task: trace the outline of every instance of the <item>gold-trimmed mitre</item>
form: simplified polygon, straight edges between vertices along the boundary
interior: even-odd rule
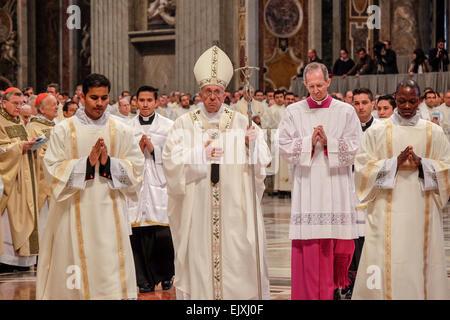
[[[227,55],[218,46],[214,46],[201,55],[194,68],[194,74],[200,89],[208,85],[217,85],[221,87],[225,90],[227,87],[233,76],[234,72],[233,64]]]

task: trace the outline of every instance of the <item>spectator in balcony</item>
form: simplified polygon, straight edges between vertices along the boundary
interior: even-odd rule
[[[308,64],[314,63],[319,63],[323,64],[322,60],[318,57],[317,52],[315,49],[309,49],[308,52],[308,58],[307,62],[303,68],[301,69],[300,74],[296,77],[299,78],[303,78],[303,74],[304,70]]]
[[[374,62],[373,60],[367,52],[365,48],[361,48],[359,51],[359,60],[358,62],[350,71],[343,75],[343,79],[350,75],[355,75],[357,78],[361,75],[365,75],[374,74]]]
[[[340,58],[335,62],[332,73],[337,76],[341,76],[347,73],[353,68],[355,64],[353,60],[349,57],[347,49],[341,49],[340,52]]]
[[[424,51],[419,48],[414,51],[413,55],[413,59],[410,67],[409,70],[410,75],[412,76],[415,74],[419,74],[431,72],[431,68],[427,58],[426,57]]]
[[[391,41],[385,41],[382,43],[380,42],[379,46],[375,46],[375,50],[374,50],[376,58],[378,65],[378,73],[383,74],[398,74],[397,60],[397,56],[394,50],[391,49]]]
[[[438,42],[437,48],[432,49],[429,53],[430,64],[432,68],[432,72],[447,72],[449,63],[450,63],[449,58],[448,52],[445,48],[445,40],[441,38]]]

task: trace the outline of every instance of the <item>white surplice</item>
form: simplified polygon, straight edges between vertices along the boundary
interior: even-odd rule
[[[161,226],[169,226],[169,222],[167,214],[167,204],[168,200],[167,191],[167,184],[163,169],[162,158],[162,153],[169,131],[173,125],[173,121],[156,113],[155,118],[151,125],[141,125],[138,117],[134,118],[131,124],[135,131],[136,139],[138,144],[144,134],[151,139],[154,149],[154,158],[146,149],[145,156],[144,176],[137,203],[132,203],[129,211],[132,227]]]
[[[72,118],[60,123],[54,128],[44,159],[47,181],[51,184],[52,196],[47,226],[42,241],[38,267],[36,299],[58,299],[62,300],[83,299],[101,300],[118,299],[137,299],[137,294],[134,262],[129,238],[127,222],[123,208],[126,195],[136,200],[136,188],[141,181],[144,163],[144,157],[135,139],[133,130],[106,112],[101,119],[96,121],[90,120],[82,110]],[[85,181],[88,157],[94,145],[100,137],[104,139],[110,158],[111,180],[99,175],[99,163],[96,167],[95,179]]]
[[[201,104],[201,108],[183,116],[176,121],[169,134],[163,153],[163,163],[168,186],[169,202],[168,211],[175,251],[175,280],[174,284],[181,296],[196,300],[228,299],[237,300],[258,299],[255,232],[251,170],[247,157],[245,143],[245,133],[248,126],[248,119],[242,115],[223,106],[216,114],[209,114]],[[271,158],[261,130],[255,125],[258,134],[255,153],[258,160],[255,166],[256,182],[258,231],[262,281],[262,299],[269,299],[269,285],[265,249],[265,236],[263,218],[260,203],[264,189],[265,168],[270,162]],[[216,186],[211,183],[211,165],[206,160],[204,143],[211,141],[213,146],[224,148],[224,157],[220,169],[220,181]]]
[[[419,110],[418,108],[417,113],[421,119],[428,121],[431,121],[430,112],[429,114],[428,108],[425,102],[422,102],[419,106]]]
[[[290,106],[280,124],[279,135],[280,153],[293,168],[292,212],[290,226],[290,239],[295,240],[328,239],[337,239],[348,240],[358,238],[358,230],[356,221],[352,167],[361,139],[362,133],[361,125],[354,108],[347,104],[333,99],[329,108],[311,109],[306,100]],[[323,125],[328,141],[328,157],[324,153],[324,147],[319,143],[315,146],[313,158],[312,135],[315,127]]]
[[[439,107],[438,108],[440,112],[442,115],[442,119],[440,122],[440,126],[443,128],[444,132],[449,140],[450,142],[450,106],[448,106],[444,103]]]
[[[357,221],[359,237],[365,237],[365,223],[367,215],[367,203],[363,202],[361,202],[358,198],[356,192],[356,188],[354,194],[355,195],[355,199],[357,216]],[[371,127],[376,125],[376,124],[380,122],[381,121],[373,117],[373,123],[372,121]],[[363,124],[361,125],[364,127],[367,125]],[[364,134],[370,129],[370,128],[364,132]]]
[[[355,173],[356,189],[360,200],[368,202],[368,213],[366,221],[366,238],[355,285],[353,299],[376,300],[404,300],[449,299],[441,213],[441,209],[446,205],[450,195],[448,172],[450,164],[450,148],[443,131],[440,127],[428,121],[422,120],[418,114],[413,119],[404,119],[396,111],[391,118],[374,126],[365,134],[355,162]],[[412,146],[415,152],[422,160],[424,177],[419,179],[419,172],[415,166],[408,161],[397,170],[397,156],[408,146]]]
[[[278,130],[280,123],[286,112],[287,108],[283,105],[282,106],[274,104],[266,109],[261,119],[262,127],[269,130],[271,139],[274,143],[271,148],[272,152],[272,158],[276,158],[271,166],[274,170],[275,177],[274,178],[274,191],[292,191],[292,183],[291,178],[292,172],[292,168],[279,154],[275,152],[278,147]]]

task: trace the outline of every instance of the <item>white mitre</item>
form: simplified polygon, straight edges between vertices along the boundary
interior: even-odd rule
[[[232,78],[234,73],[233,65],[226,53],[216,46],[214,46],[207,50],[198,60],[194,68],[194,74],[198,84],[200,88],[209,85],[217,85],[221,87],[225,90]]]

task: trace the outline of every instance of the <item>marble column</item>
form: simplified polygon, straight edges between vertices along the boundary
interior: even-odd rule
[[[308,29],[309,30],[308,37],[308,49],[315,49],[319,57],[322,57],[322,2],[318,1],[308,0],[309,18],[308,22],[309,24]]]
[[[177,0],[176,50],[176,77],[175,84],[177,89],[181,91],[193,93],[197,92],[198,88],[193,73],[194,66],[197,60],[203,52],[215,44],[220,46],[230,57],[235,66],[239,64],[235,57],[238,57],[238,46],[239,42],[236,35],[238,6],[237,0]]]
[[[18,0],[17,3],[17,33],[18,45],[17,56],[19,63],[17,71],[17,85],[20,88],[31,86],[36,87],[36,79],[35,72],[32,72],[32,69],[35,65],[35,55],[30,53],[30,49],[34,49],[35,45],[35,34],[31,31],[35,29],[35,20],[34,1]]]
[[[333,60],[332,58],[333,64],[340,56],[340,52],[342,45],[342,40],[341,7],[341,1],[339,0],[333,0],[333,14],[332,12],[333,20]]]
[[[248,42],[248,61],[250,66],[259,66],[259,5],[259,1],[249,0],[247,2],[247,10]],[[251,79],[251,83],[252,87],[258,89],[259,85],[259,78],[257,74],[254,74]]]
[[[91,54],[92,72],[103,74],[110,80],[112,85],[110,97],[116,100],[122,91],[130,89],[129,50],[129,40],[128,36],[129,26],[129,1],[125,0],[91,0]]]
[[[379,39],[382,41],[387,40],[391,40],[392,36],[391,35],[391,16],[392,4],[391,0],[379,0],[380,10],[381,10],[380,14],[382,23],[381,23],[379,35]]]

